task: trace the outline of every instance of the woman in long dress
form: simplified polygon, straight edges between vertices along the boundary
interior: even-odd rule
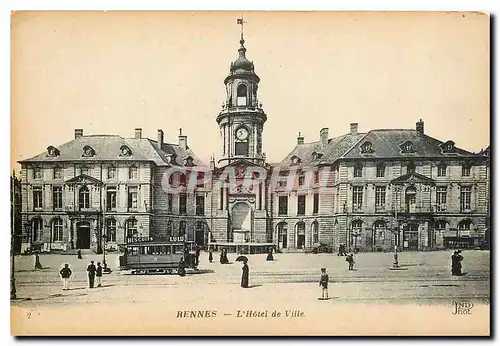
[[[249,278],[249,268],[247,264],[247,261],[244,261],[244,266],[243,264],[242,272],[241,287],[244,288],[248,288]]]
[[[269,248],[268,254],[266,260],[267,261],[272,261],[274,260],[273,255],[273,249],[271,248]]]

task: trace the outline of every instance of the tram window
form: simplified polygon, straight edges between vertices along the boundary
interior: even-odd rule
[[[174,245],[173,248],[174,248],[173,252],[177,254],[182,253],[184,253],[184,249],[183,245]]]
[[[166,250],[165,254],[167,255],[170,255],[172,252],[171,246],[169,245],[166,246]]]
[[[133,255],[133,256],[138,254],[138,250],[140,250],[136,247],[130,247],[132,248],[128,248],[128,253],[129,255]]]
[[[146,248],[145,246],[146,252],[146,254],[151,255],[154,253],[154,248],[151,246],[147,246]]]

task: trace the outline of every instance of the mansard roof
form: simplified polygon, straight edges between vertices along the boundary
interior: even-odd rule
[[[402,159],[421,158],[430,158],[471,157],[478,156],[473,153],[467,151],[456,147],[450,152],[443,150],[444,144],[451,141],[444,142],[414,130],[406,129],[376,129],[366,133],[348,134],[329,139],[326,147],[319,141],[309,143],[299,144],[280,162],[279,166],[289,166],[298,168],[326,164],[331,164],[339,159],[365,159],[373,158],[390,159],[398,158]],[[291,159],[295,156],[300,158],[300,164],[293,164]],[[370,151],[362,150],[362,146],[366,143],[370,143]],[[313,152],[321,152],[323,155],[318,159],[314,157]],[[412,148],[408,153],[404,150],[408,148]],[[411,146],[405,146],[408,142]]]
[[[408,129],[377,129],[370,131],[354,146],[341,157],[344,158],[438,158],[461,157],[467,157],[474,156],[474,154],[465,150],[455,147],[450,153],[443,150],[444,144],[450,141],[444,142],[414,130]],[[360,149],[364,142],[371,142],[372,153],[363,153]],[[411,152],[406,152],[401,148],[404,143],[411,143],[412,148]]]
[[[156,141],[146,138],[126,138],[116,135],[87,135],[76,138],[57,147],[59,155],[55,156],[51,156],[44,152],[28,159],[19,161],[20,163],[68,162],[107,161],[130,162],[144,161],[153,163],[159,166],[182,165],[181,158],[188,156],[193,157],[194,164],[198,165],[202,164],[201,162],[190,149],[183,149],[179,145],[166,143],[163,144],[161,150],[158,147]],[[84,147],[91,147],[95,155],[86,157],[84,154]],[[122,155],[122,149],[124,146],[129,147],[131,155]],[[177,156],[177,161],[170,159]]]

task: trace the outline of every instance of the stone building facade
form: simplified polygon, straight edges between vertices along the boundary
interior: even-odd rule
[[[490,193],[489,176],[489,150],[476,154],[458,148],[452,140],[441,141],[425,134],[423,120],[418,121],[413,129],[377,129],[361,133],[357,123],[352,123],[344,135],[330,138],[327,128],[320,129],[318,141],[308,142],[299,134],[295,148],[278,164],[267,163],[263,148],[263,131],[267,116],[258,98],[259,78],[255,72],[254,64],[246,58],[245,40],[241,37],[237,60],[231,64],[229,74],[225,79],[226,99],[216,119],[220,129],[221,151],[219,160],[212,159],[208,165],[201,162],[187,144],[187,138],[181,131],[176,144],[165,143],[161,129],[156,140],[143,137],[139,128],[132,139],[111,135],[83,135],[83,130],[77,129],[73,140],[59,146],[49,146],[46,152],[21,162],[23,249],[37,247],[47,251],[87,248],[100,252],[103,248],[116,249],[133,236],[152,236],[158,238],[181,236],[200,245],[212,244],[226,246],[242,244],[264,249],[272,244],[283,251],[304,251],[324,242],[336,248],[341,244],[364,251],[386,251],[397,245],[402,250],[431,250],[449,247],[474,247],[487,238]]]

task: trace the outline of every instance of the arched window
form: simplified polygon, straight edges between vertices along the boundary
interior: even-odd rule
[[[58,241],[62,241],[63,239],[63,220],[59,218],[57,218],[53,220],[52,225],[52,241],[56,242]]]
[[[237,106],[247,106],[247,86],[244,84],[240,84],[237,89]]]
[[[462,220],[458,225],[458,229],[461,230],[465,230],[467,231],[471,229],[472,222],[470,221],[472,220]]]
[[[90,207],[90,194],[88,189],[86,186],[82,186],[79,191],[79,208],[82,209],[86,209]]]
[[[312,227],[312,232],[313,244],[319,243],[319,226],[318,222],[313,222]]]
[[[132,218],[133,219],[129,219],[126,223],[126,230],[127,238],[131,238],[132,237],[137,236],[138,232],[138,222],[136,219]]]
[[[116,242],[116,220],[112,218],[106,220],[106,241],[111,242]]]
[[[447,222],[444,220],[437,220],[435,223],[435,230],[441,232],[445,231],[446,230]]]
[[[386,222],[382,220],[377,220],[374,225],[374,229],[375,235],[374,233],[375,239],[375,244],[379,244],[384,242],[383,241],[385,240],[385,233],[387,226]]]
[[[42,240],[43,232],[43,223],[42,219],[38,218],[32,221],[32,232],[33,242],[41,241]]]
[[[411,186],[407,188],[405,194],[405,198],[406,204],[408,207],[413,206],[416,204],[416,194],[417,192],[415,187]]]
[[[186,232],[186,221],[180,221],[179,224],[179,233],[178,233],[180,237],[185,236]]]

